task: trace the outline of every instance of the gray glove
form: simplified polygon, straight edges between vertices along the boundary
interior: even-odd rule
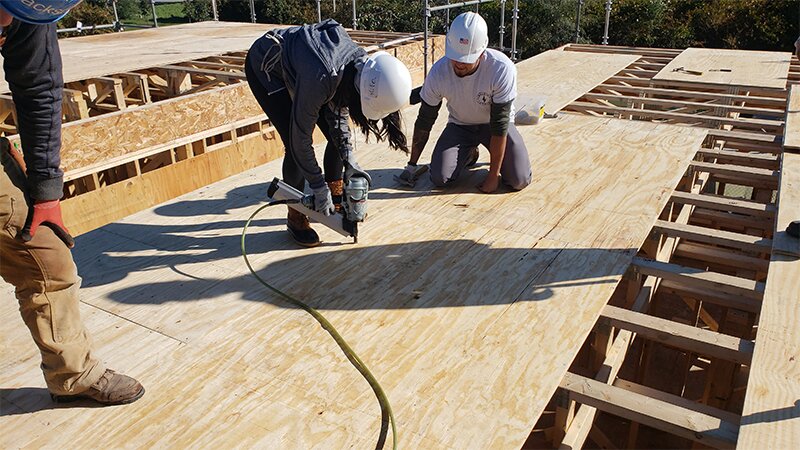
[[[335,213],[335,209],[330,190],[326,183],[317,188],[312,188],[314,195],[314,210],[328,216]]]
[[[350,156],[348,159],[344,161],[345,169],[344,178],[345,182],[354,176],[366,178],[368,182],[370,187],[372,187],[372,181],[370,175],[366,171],[362,170],[356,161]]]
[[[395,175],[394,178],[398,183],[411,187],[414,187],[417,181],[421,175],[425,173],[428,169],[428,165],[414,165],[409,163],[399,175]]]
[[[415,185],[417,178],[416,171],[417,173],[418,166],[416,165],[407,164],[405,168],[401,174],[397,177],[398,181],[402,183],[411,187]]]

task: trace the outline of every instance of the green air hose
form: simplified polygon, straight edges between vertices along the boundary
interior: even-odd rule
[[[247,266],[250,271],[260,283],[289,303],[304,310],[312,316],[332,337],[352,364],[366,380],[374,392],[382,409],[388,416],[392,432],[392,449],[397,450],[397,434],[394,416],[388,399],[381,385],[358,356],[334,327],[320,312],[303,302],[271,285],[259,276],[250,264],[246,250],[245,240],[248,227],[257,214],[266,208],[271,206],[296,202],[283,200],[269,203],[260,207],[249,217],[244,226],[241,238],[241,247],[242,255]]]

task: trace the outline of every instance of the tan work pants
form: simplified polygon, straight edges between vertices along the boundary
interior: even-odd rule
[[[0,150],[2,161],[2,170],[0,174],[0,261],[0,274],[4,280],[15,287],[21,315],[42,355],[42,368],[48,389],[54,394],[63,395],[76,394],[86,390],[101,377],[105,370],[104,365],[92,356],[92,343],[80,317],[78,295],[80,280],[71,252],[47,225],[40,227],[31,241],[26,243],[17,237],[27,218],[28,208],[24,193],[25,179],[21,170],[6,151]]]

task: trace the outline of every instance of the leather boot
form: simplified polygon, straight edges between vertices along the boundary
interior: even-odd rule
[[[334,181],[327,182],[332,198],[335,208],[336,213],[342,213],[343,187],[343,180],[336,180]]]
[[[301,213],[289,207],[287,221],[287,229],[294,240],[300,245],[306,247],[315,247],[320,245],[320,240],[318,235],[311,227],[307,217]]]
[[[125,375],[114,372],[113,370],[107,369],[98,381],[91,385],[89,389],[76,395],[52,395],[52,399],[57,403],[66,403],[85,399],[92,400],[102,405],[116,405],[132,403],[142,397],[145,391],[142,385],[136,380]]]

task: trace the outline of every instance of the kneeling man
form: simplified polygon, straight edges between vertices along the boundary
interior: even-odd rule
[[[415,124],[410,161],[399,178],[413,186],[418,160],[427,142],[441,105],[442,99],[446,99],[449,113],[448,123],[435,146],[430,166],[432,181],[438,186],[445,186],[457,179],[467,166],[474,165],[478,158],[478,144],[487,147],[490,153],[489,173],[478,188],[485,193],[494,192],[498,187],[500,176],[506,185],[515,190],[522,189],[531,183],[531,166],[526,146],[512,121],[514,100],[516,95],[516,68],[510,59],[501,52],[487,48],[488,42],[487,24],[482,17],[472,11],[460,15],[454,20],[447,34],[445,56],[433,65],[420,93],[422,103]]]

